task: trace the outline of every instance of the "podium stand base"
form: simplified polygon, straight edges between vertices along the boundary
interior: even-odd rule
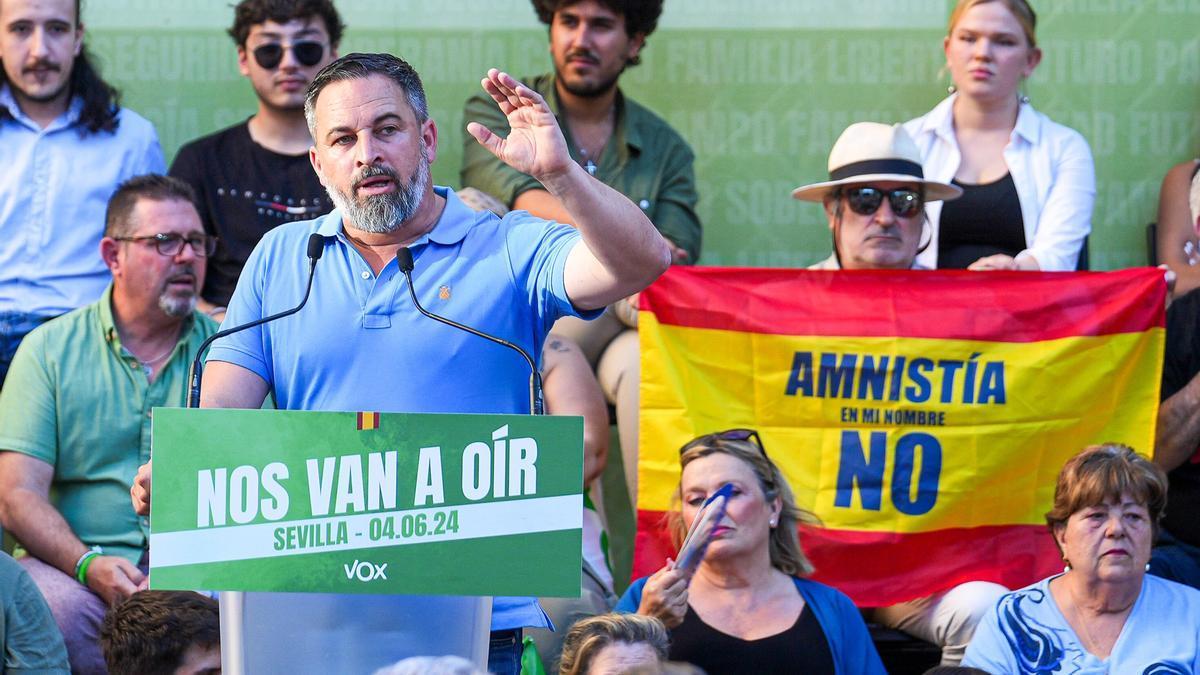
[[[322,672],[369,673],[407,657],[453,655],[466,658],[486,672],[490,631],[491,597],[396,596],[287,593],[246,593],[222,592],[221,599],[222,670],[228,675],[275,672]]]

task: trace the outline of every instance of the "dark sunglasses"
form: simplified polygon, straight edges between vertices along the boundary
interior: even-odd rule
[[[322,43],[314,41],[298,41],[287,47],[278,43],[272,43],[264,44],[252,50],[255,61],[264,69],[275,69],[281,62],[286,48],[290,48],[296,60],[304,66],[314,66],[323,59],[325,47]]]
[[[159,254],[171,257],[178,255],[186,242],[197,256],[206,257],[212,255],[217,247],[217,237],[206,235],[192,235],[186,238],[180,235],[171,233],[161,233],[154,235],[127,237],[113,237],[115,241],[152,242]]]
[[[694,439],[683,445],[680,449],[681,455],[693,448],[702,445],[708,445],[715,441],[751,441],[762,453],[765,458],[767,454],[756,429],[737,428],[711,433]]]
[[[891,209],[896,216],[906,218],[914,216],[922,210],[924,203],[922,191],[905,188],[901,188],[888,191],[873,187],[865,186],[848,188],[842,191],[849,207],[854,213],[865,216],[873,215],[879,208],[886,195]]]

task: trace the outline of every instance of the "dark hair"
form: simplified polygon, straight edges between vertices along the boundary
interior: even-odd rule
[[[330,63],[315,76],[306,91],[304,109],[311,136],[316,137],[315,105],[321,91],[328,85],[335,82],[357,79],[364,79],[372,75],[382,75],[390,79],[403,89],[418,123],[424,123],[428,118],[428,106],[419,74],[404,60],[392,55],[383,53],[350,53]]]
[[[237,46],[244,47],[252,26],[264,23],[268,20],[283,24],[295,19],[306,19],[317,17],[322,18],[330,39],[331,46],[336,48],[340,43],[345,26],[331,0],[242,0],[235,8],[235,20],[228,32]]]
[[[563,639],[559,675],[582,675],[588,672],[595,657],[603,648],[615,643],[646,644],[655,652],[660,662],[668,657],[669,636],[663,623],[657,618],[635,614],[608,613],[583,619],[574,624]]]
[[[101,131],[114,133],[119,124],[118,116],[120,95],[118,90],[103,80],[97,68],[92,65],[93,56],[84,44],[74,60],[68,84],[68,101],[79,95],[84,105],[79,113],[80,136]],[[80,26],[81,8],[81,0],[75,0],[76,28]],[[0,75],[6,83],[8,79],[0,62]],[[3,117],[4,108],[0,106],[0,118]]]
[[[647,39],[654,31],[662,11],[663,0],[597,0],[600,4],[624,18],[626,34],[631,38],[639,34]],[[581,0],[531,0],[540,21],[548,26],[552,24],[554,14],[561,9],[577,3]],[[635,57],[629,60],[629,65],[637,65],[640,61],[640,57]]]
[[[135,593],[109,611],[100,630],[100,644],[110,675],[168,675],[176,669],[188,649],[194,645],[206,648],[221,644],[218,603],[212,599],[191,591],[165,591],[147,590]]]
[[[162,201],[177,200],[186,201],[194,206],[196,202],[195,192],[189,184],[177,178],[159,174],[146,174],[131,178],[120,184],[107,203],[104,236],[109,237],[126,236],[130,228],[130,215],[140,199]]]

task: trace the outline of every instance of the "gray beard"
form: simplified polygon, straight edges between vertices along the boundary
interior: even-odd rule
[[[396,231],[415,214],[421,204],[430,180],[429,161],[425,154],[421,153],[419,164],[406,183],[396,179],[398,190],[394,193],[369,196],[361,200],[355,199],[331,187],[327,187],[327,193],[335,205],[356,229],[373,234],[388,234]]]
[[[188,316],[195,309],[198,300],[196,295],[191,295],[186,298],[174,297],[164,292],[158,299],[158,307],[167,315],[174,318],[182,318]]]

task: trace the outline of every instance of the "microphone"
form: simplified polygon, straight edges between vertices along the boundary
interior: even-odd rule
[[[203,367],[202,356],[207,348],[217,339],[294,314],[304,307],[310,295],[317,262],[323,254],[325,241],[323,236],[318,233],[312,233],[307,241],[307,255],[309,262],[307,284],[303,298],[296,307],[279,313],[214,333],[202,342],[195,355],[191,371],[189,393],[186,408],[199,408],[201,383]]]
[[[517,352],[526,362],[530,370],[529,394],[530,398],[530,409],[533,415],[544,415],[544,406],[541,375],[529,353],[520,346],[507,340],[486,333],[444,317],[429,312],[421,305],[416,295],[412,275],[414,261],[410,248],[402,247],[397,252],[397,263],[406,279],[411,299],[418,312],[429,318],[479,337],[504,346]]]

